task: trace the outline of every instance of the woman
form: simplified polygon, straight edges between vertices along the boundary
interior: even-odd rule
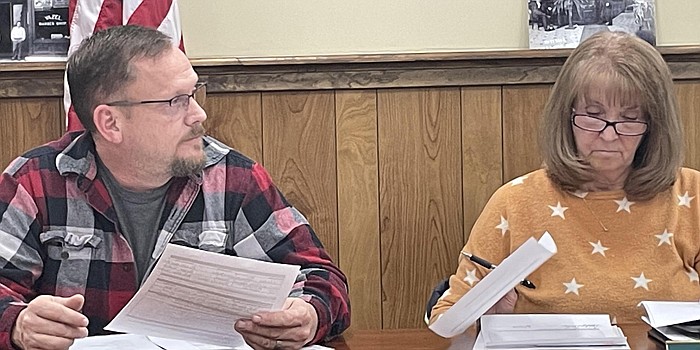
[[[519,286],[491,310],[497,312],[536,313],[608,313],[620,323],[641,323],[642,310],[636,305],[643,300],[698,300],[700,293],[698,270],[700,266],[700,172],[682,167],[682,138],[678,107],[669,70],[659,53],[649,44],[632,35],[619,32],[602,32],[592,36],[575,49],[565,63],[553,88],[545,110],[541,145],[545,167],[507,183],[494,194],[479,217],[463,250],[495,263],[500,262],[531,236],[538,238],[548,231],[557,243],[558,253],[527,278],[538,287],[530,290]],[[489,272],[467,259],[461,259],[457,272],[450,279],[450,288],[432,309],[431,323]]]

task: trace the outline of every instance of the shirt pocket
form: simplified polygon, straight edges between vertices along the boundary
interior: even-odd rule
[[[92,232],[88,233],[80,233],[70,232],[63,230],[53,230],[41,233],[39,237],[47,252],[49,258],[56,260],[92,260],[95,252],[100,246],[103,240],[101,237]]]
[[[175,232],[170,242],[197,248],[202,250],[220,253],[224,252],[228,235],[227,231],[223,230],[207,230],[199,231],[186,229],[182,229]]]

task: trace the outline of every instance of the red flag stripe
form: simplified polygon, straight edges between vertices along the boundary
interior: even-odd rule
[[[93,32],[96,32],[113,26],[117,26],[122,24],[122,0],[104,0],[96,23]]]
[[[73,14],[74,14],[77,1],[78,0],[70,0],[69,3],[68,22],[69,25],[72,24],[73,20]]]
[[[152,27],[157,28],[166,17],[171,9],[172,0],[143,0],[136,10],[130,16],[127,24],[132,24]]]

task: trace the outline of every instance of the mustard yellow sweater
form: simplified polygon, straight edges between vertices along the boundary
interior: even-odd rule
[[[700,265],[700,172],[683,168],[674,186],[651,200],[640,202],[629,201],[623,191],[572,193],[562,192],[549,180],[544,170],[538,170],[509,182],[495,192],[475,224],[464,250],[497,264],[530,237],[540,238],[545,231],[551,233],[559,252],[528,277],[538,288],[531,290],[519,285],[516,289],[519,295],[515,309],[515,313],[605,313],[615,317],[618,323],[638,323],[644,311],[636,305],[643,300],[697,301],[700,297],[698,270]],[[457,271],[450,279],[450,288],[432,309],[431,322],[444,312],[482,278],[489,271],[462,258]]]

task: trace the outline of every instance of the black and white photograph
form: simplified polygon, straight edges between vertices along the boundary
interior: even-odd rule
[[[599,31],[622,31],[635,34],[654,45],[656,41],[655,8],[655,0],[525,0],[527,4],[529,33],[529,49],[536,49],[575,48],[581,41]]]
[[[68,50],[70,37],[68,22],[69,0],[0,0],[0,62],[5,61],[60,61],[65,60]]]

